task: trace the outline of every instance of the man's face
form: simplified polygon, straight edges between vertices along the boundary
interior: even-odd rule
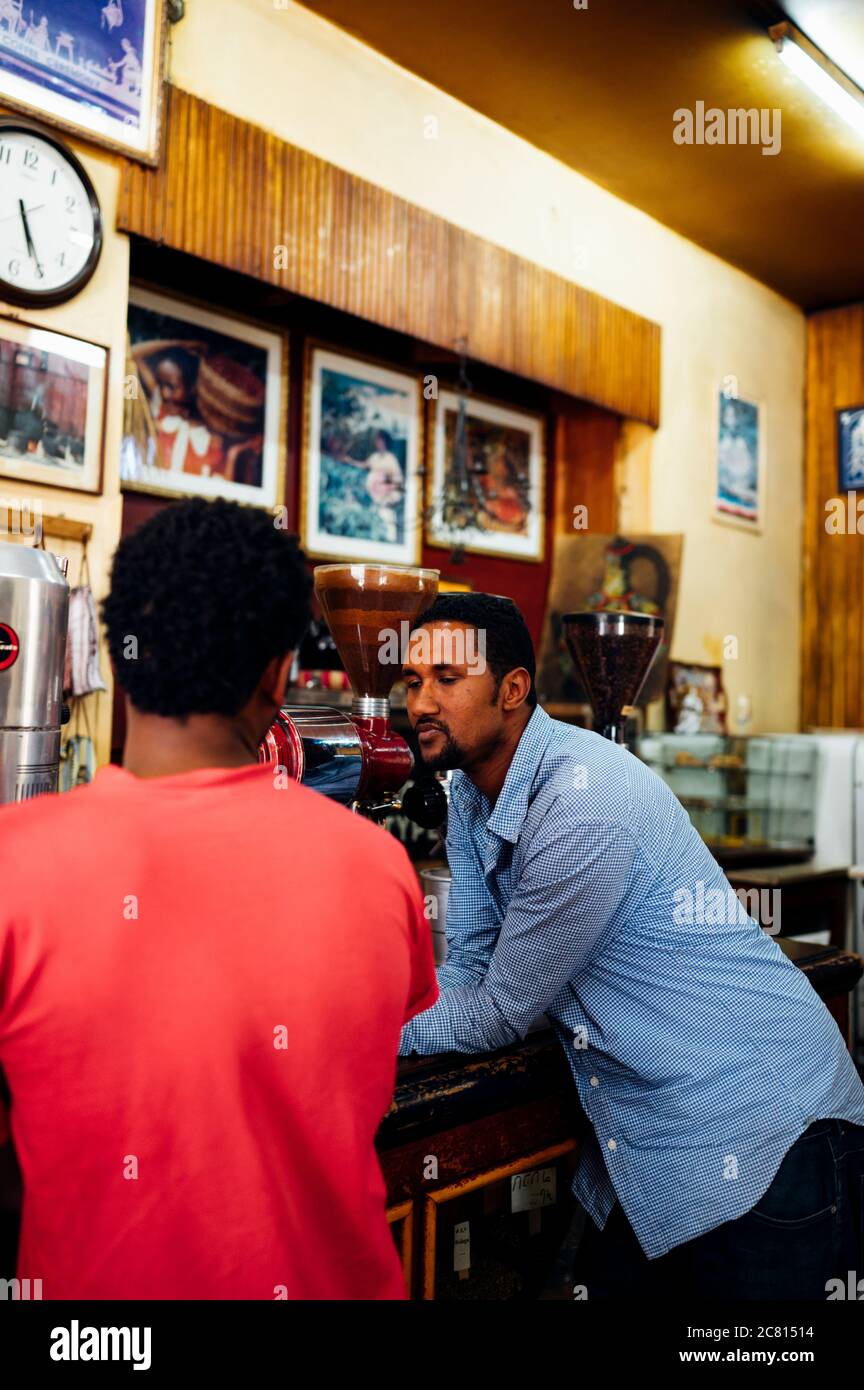
[[[416,733],[422,762],[427,771],[438,771],[475,766],[483,761],[498,747],[504,736],[504,722],[500,696],[494,677],[486,665],[484,634],[469,625],[452,621],[440,621],[418,627],[411,635],[402,675],[406,685],[408,718]]]
[[[189,401],[185,382],[182,371],[178,364],[170,359],[164,359],[157,365],[156,374],[163,403],[182,416],[189,416]]]

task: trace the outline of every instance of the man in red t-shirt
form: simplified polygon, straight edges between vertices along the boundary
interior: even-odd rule
[[[400,1266],[385,1218],[385,1193],[373,1139],[391,1097],[401,1027],[437,997],[429,928],[419,886],[403,848],[384,831],[257,762],[257,746],[280,704],[292,655],[308,619],[309,580],[297,546],[260,511],[197,500],[166,508],[119,545],[104,613],[116,676],[127,697],[128,731],[123,767],[103,768],[90,787],[0,810],[0,1059],[12,1101],[7,1117],[0,1102],[0,1143],[9,1122],[25,1185],[18,1278],[41,1279],[43,1298],[399,1299],[405,1296]]]

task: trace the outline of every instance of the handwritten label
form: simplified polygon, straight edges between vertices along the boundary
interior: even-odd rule
[[[470,1223],[466,1221],[455,1225],[454,1230],[454,1272],[467,1271],[470,1267]]]
[[[511,1176],[511,1212],[533,1211],[556,1204],[556,1168],[545,1168]]]

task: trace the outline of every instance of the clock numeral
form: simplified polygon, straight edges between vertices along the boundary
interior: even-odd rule
[[[21,265],[20,261],[16,259],[12,259],[9,263],[8,269],[10,276],[19,277],[21,273]]]
[[[8,164],[10,163],[12,150],[11,147],[4,145],[0,145],[0,162]]]
[[[64,267],[66,263],[66,254],[65,250],[60,252],[56,258],[56,261],[59,266]]]
[[[39,156],[36,150],[32,148],[28,148],[24,150],[24,164],[25,168],[37,169],[39,161]]]
[[[72,214],[76,209],[79,201],[72,195],[66,195],[65,202],[67,213]]]
[[[55,185],[57,180],[59,171],[55,168],[52,173],[51,183],[52,187]]]

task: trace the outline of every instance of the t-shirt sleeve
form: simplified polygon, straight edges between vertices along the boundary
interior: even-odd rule
[[[409,868],[408,888],[411,943],[411,978],[404,1023],[432,1006],[438,998],[439,990],[436,976],[430,924],[425,915],[423,896],[413,868]]]

